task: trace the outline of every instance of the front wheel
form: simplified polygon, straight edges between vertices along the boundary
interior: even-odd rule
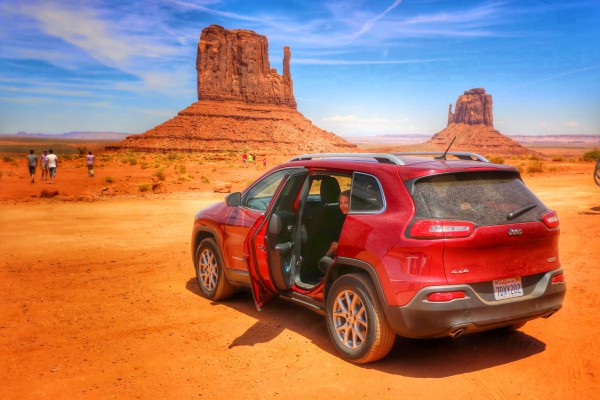
[[[376,361],[386,356],[390,351],[394,343],[395,335],[387,321],[373,285],[367,276],[360,274],[349,274],[341,277],[334,282],[328,295],[326,303],[326,319],[328,331],[338,353],[350,361],[361,364]]]
[[[205,297],[212,300],[223,300],[229,297],[233,294],[235,287],[228,281],[223,269],[224,265],[218,247],[213,239],[208,238],[201,241],[196,251],[195,262],[196,277],[202,294]]]

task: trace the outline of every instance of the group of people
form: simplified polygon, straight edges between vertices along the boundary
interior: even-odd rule
[[[45,150],[40,154],[38,163],[38,158],[35,154],[32,148],[27,156],[29,173],[31,178],[31,183],[35,183],[35,175],[38,164],[41,169],[41,180],[43,181],[49,179],[51,184],[55,184],[54,183],[58,161],[58,156],[54,154],[53,149]],[[89,177],[94,177],[94,155],[89,150],[86,160]]]
[[[247,168],[249,164],[251,164],[258,161],[257,155],[252,153],[248,154],[248,153],[244,151],[242,155],[242,160],[244,168]],[[263,170],[264,169],[266,169],[267,162],[266,157],[267,156],[263,156],[262,163]]]

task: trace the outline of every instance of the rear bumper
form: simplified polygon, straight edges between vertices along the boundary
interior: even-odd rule
[[[401,336],[415,338],[431,338],[449,336],[465,333],[470,333],[518,324],[533,319],[541,317],[548,317],[560,309],[566,292],[566,286],[565,282],[551,283],[553,277],[564,272],[559,269],[544,274],[526,296],[498,301],[490,301],[488,296],[476,292],[470,284],[426,287],[419,291],[407,305],[399,307],[386,307],[386,315],[389,323],[394,331]],[[462,291],[467,295],[462,299],[457,299],[447,302],[433,302],[427,301],[427,296],[433,292]],[[490,281],[490,290],[492,285]]]

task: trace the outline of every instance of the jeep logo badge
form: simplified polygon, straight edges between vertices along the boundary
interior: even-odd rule
[[[522,236],[523,232],[522,233],[522,229],[517,229],[509,228],[508,233],[507,231],[508,236]]]

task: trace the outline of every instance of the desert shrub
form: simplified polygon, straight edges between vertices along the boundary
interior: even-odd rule
[[[138,185],[138,191],[142,192],[146,192],[149,191],[152,186],[152,185],[147,183],[143,183]]]
[[[61,154],[60,158],[63,160],[68,161],[72,160],[73,159],[73,155],[69,154]]]
[[[112,177],[108,176],[107,175],[104,179],[105,182],[109,183],[113,183],[114,181],[114,179]]]
[[[9,163],[13,163],[15,160],[15,158],[11,156],[3,156],[3,161]]]
[[[186,166],[183,164],[176,164],[174,167],[175,172],[179,174],[184,174],[186,171]]]
[[[149,164],[147,162],[144,162],[140,163],[140,165],[141,169],[145,169],[149,168]]]
[[[161,168],[153,174],[156,178],[162,181],[164,181],[166,177],[165,174],[164,169]]]
[[[182,155],[179,153],[174,152],[170,152],[169,154],[168,152],[167,158],[168,160],[173,161],[177,160],[182,158]]]
[[[488,157],[487,157],[490,162],[496,164],[504,164],[504,158],[500,156],[490,156]]]
[[[537,160],[532,162],[527,166],[527,172],[530,173],[539,173],[544,171],[544,165],[541,161]]]
[[[563,162],[564,160],[565,159],[561,156],[556,156],[552,158],[552,161],[557,162]]]
[[[217,168],[215,167],[213,167],[212,170],[213,173],[217,171]]]
[[[586,161],[595,161],[599,159],[600,157],[600,150],[596,149],[594,149],[594,150],[586,152],[582,157],[583,160]]]
[[[203,176],[201,178],[201,182],[206,183],[210,183],[210,181],[207,177]]]
[[[180,184],[184,182],[193,180],[193,178],[191,175],[187,174],[182,174],[177,177],[177,179],[176,183],[178,183]]]
[[[78,154],[81,155],[86,155],[88,152],[87,148],[85,147],[78,147]]]
[[[127,163],[131,165],[136,165],[137,163],[137,158],[134,156],[125,156],[127,157],[122,157],[120,161],[123,163]]]

